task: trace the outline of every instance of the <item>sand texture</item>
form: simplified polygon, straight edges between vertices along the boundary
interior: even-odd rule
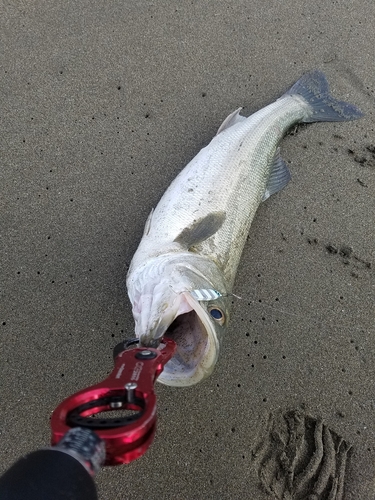
[[[315,124],[295,128],[281,143],[282,154],[293,176],[286,189],[267,200],[258,210],[243,254],[233,291],[243,299],[234,299],[231,320],[216,369],[209,379],[187,390],[157,385],[159,412],[158,431],[152,447],[142,458],[128,465],[103,469],[96,478],[101,500],[285,499],[294,500],[372,500],[375,496],[375,342],[374,313],[375,256],[374,243],[375,204],[375,84],[374,1],[196,1],[39,1],[29,2],[8,1],[1,4],[0,31],[0,473],[22,455],[49,444],[49,416],[66,396],[103,379],[112,369],[112,348],[125,337],[133,337],[134,325],[125,285],[126,270],[140,240],[147,215],[175,176],[213,136],[226,115],[242,105],[246,116],[276,99],[305,72],[316,68],[326,73],[333,95],[358,105],[366,115],[356,122]]]

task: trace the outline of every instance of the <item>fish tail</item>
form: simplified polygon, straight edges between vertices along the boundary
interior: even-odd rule
[[[301,77],[289,90],[285,95],[299,95],[306,101],[309,106],[309,111],[306,117],[301,121],[306,123],[324,121],[346,121],[358,119],[364,115],[355,105],[342,101],[336,99],[330,95],[328,82],[324,74],[319,71],[312,71]]]

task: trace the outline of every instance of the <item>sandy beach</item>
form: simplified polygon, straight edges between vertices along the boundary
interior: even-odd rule
[[[134,324],[125,284],[126,271],[142,235],[147,216],[176,175],[214,135],[226,116],[241,105],[246,117],[281,96],[303,73],[316,68],[326,73],[333,96],[355,104],[366,114],[361,120],[342,123],[318,123],[296,128],[282,141],[281,150],[293,177],[288,187],[262,204],[252,226],[236,279],[231,320],[214,373],[206,381],[186,389],[157,386],[159,427],[153,445],[143,457],[128,465],[103,468],[96,478],[100,500],[305,499],[308,487],[328,477],[326,489],[309,492],[314,500],[325,500],[337,477],[337,500],[373,500],[375,496],[375,364],[374,321],[375,121],[374,2],[344,2],[206,1],[48,1],[3,3],[0,21],[0,148],[0,474],[22,455],[50,444],[50,414],[65,397],[104,378],[112,369],[112,349],[120,340],[134,336]],[[288,496],[288,477],[281,465],[285,454],[297,465],[294,471],[304,493]],[[311,460],[319,447],[320,461],[313,472]]]

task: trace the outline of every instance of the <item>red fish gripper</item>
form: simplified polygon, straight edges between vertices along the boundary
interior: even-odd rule
[[[71,427],[80,427],[92,429],[105,442],[106,454],[105,465],[114,465],[131,462],[143,455],[153,441],[156,428],[156,396],[154,390],[154,383],[166,364],[174,355],[176,348],[175,342],[171,339],[163,338],[158,348],[151,348],[137,347],[129,349],[130,345],[139,341],[137,340],[123,342],[117,345],[114,350],[115,366],[110,375],[102,382],[80,391],[64,400],[53,412],[51,420],[52,438],[52,445],[57,444]],[[116,410],[129,410],[130,415],[108,418],[97,414]]]

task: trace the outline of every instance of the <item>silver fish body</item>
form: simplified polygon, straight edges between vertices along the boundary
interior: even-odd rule
[[[128,293],[133,309],[136,334],[144,345],[153,345],[165,334],[177,342],[177,354],[165,367],[158,380],[169,385],[188,386],[198,382],[211,373],[218,357],[220,341],[228,324],[232,290],[237,269],[252,221],[261,202],[284,187],[290,179],[289,172],[279,153],[279,142],[291,126],[301,122],[353,120],[363,115],[355,106],[333,99],[329,94],[327,81],[322,73],[316,71],[305,75],[281,98],[247,118],[240,115],[240,109],[228,116],[219,129],[217,134],[180,173],[171,184],[147,220],[143,237],[131,263],[127,278]]]

